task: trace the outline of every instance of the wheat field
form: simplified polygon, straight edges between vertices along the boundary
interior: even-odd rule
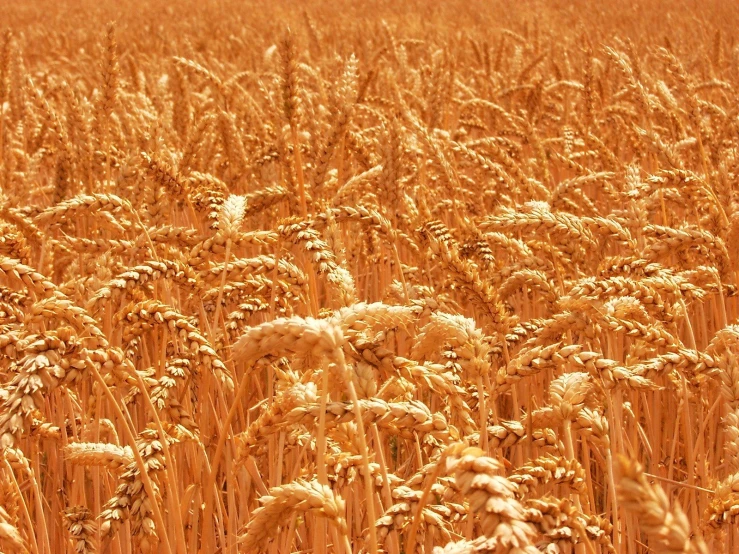
[[[728,1],[567,2],[563,0],[408,2],[186,0],[7,1],[2,6],[0,49],[0,552],[11,554],[462,553],[560,554],[729,553],[739,551],[739,41],[739,7]]]

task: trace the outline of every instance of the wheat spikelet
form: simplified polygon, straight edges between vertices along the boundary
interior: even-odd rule
[[[619,495],[626,508],[635,511],[639,514],[641,526],[645,532],[659,542],[666,552],[706,552],[705,547],[700,540],[691,539],[692,534],[685,516],[679,506],[671,506],[667,498],[661,488],[650,484],[639,465],[623,459],[620,462],[621,477],[619,487]]]
[[[96,529],[96,525],[89,510],[81,506],[76,506],[65,509],[63,516],[66,525],[71,539],[74,543],[74,551],[78,554],[94,554],[97,550],[94,539]]]
[[[343,514],[345,508],[343,499],[335,495],[330,488],[316,482],[296,481],[290,484],[274,488],[269,491],[269,496],[261,498],[262,506],[256,510],[254,516],[247,527],[246,532],[239,540],[249,551],[261,551],[266,545],[267,540],[279,526],[281,518],[294,511],[316,513],[331,520],[342,536],[346,537],[347,532],[345,520]]]

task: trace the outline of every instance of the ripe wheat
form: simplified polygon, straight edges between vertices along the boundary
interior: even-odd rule
[[[517,2],[286,2],[189,1],[39,2],[4,5],[0,46],[0,551],[35,554],[158,552],[176,554],[255,552],[617,554],[735,552],[739,546],[739,168],[737,6],[730,2]]]

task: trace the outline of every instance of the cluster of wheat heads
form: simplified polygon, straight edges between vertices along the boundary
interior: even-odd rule
[[[523,4],[519,15],[469,2],[438,8],[425,4],[352,6],[335,0],[322,6],[154,3],[127,1],[127,16],[90,3],[79,13],[42,2],[9,8],[0,53],[0,547],[8,553],[372,553],[559,553],[734,552],[739,546],[739,308],[735,293],[739,260],[738,47],[733,41],[734,10],[699,13],[680,3],[665,23],[656,1],[628,7],[637,17],[546,3]]]

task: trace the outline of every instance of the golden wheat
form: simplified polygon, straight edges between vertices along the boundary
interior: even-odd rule
[[[0,46],[0,551],[32,554],[161,552],[168,554],[259,552],[616,554],[736,552],[739,544],[739,168],[737,7],[733,3],[648,0],[610,5],[560,1],[324,2],[183,1],[37,2],[4,5]]]

